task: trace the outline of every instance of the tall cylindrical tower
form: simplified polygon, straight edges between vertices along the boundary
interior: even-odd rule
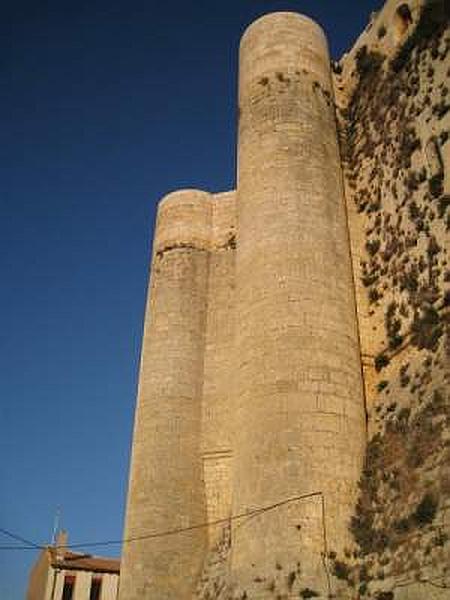
[[[294,13],[276,13],[263,16],[245,31],[240,48],[238,182],[237,306],[238,364],[237,422],[234,455],[234,515],[310,493],[322,493],[307,499],[291,502],[234,523],[232,539],[232,574],[238,590],[256,598],[272,597],[275,590],[298,597],[294,587],[301,578],[303,586],[326,591],[327,577],[323,554],[326,549],[340,551],[348,540],[347,527],[359,477],[365,441],[365,425],[360,362],[349,249],[327,43],[322,29],[310,19]]]
[[[200,450],[201,438],[201,403],[208,272],[212,202],[209,194],[194,190],[185,190],[169,194],[159,205],[152,262],[151,281],[145,320],[127,511],[125,538],[138,538],[152,533],[188,527],[207,521]],[[207,529],[196,529],[190,532],[129,542],[123,546],[119,600],[191,600],[201,568],[207,541]]]

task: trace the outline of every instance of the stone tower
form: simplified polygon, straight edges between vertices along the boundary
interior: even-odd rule
[[[189,189],[170,194],[159,204],[143,345],[125,538],[138,537],[144,531],[169,531],[236,515],[312,493],[313,497],[290,502],[263,514],[231,522],[230,586],[245,592],[264,592],[254,578],[276,576],[277,565],[291,571],[302,567],[307,584],[327,588],[323,559],[327,543],[338,549],[346,545],[348,520],[354,503],[365,441],[365,428],[361,374],[350,259],[327,42],[321,29],[309,19],[295,13],[274,13],[257,20],[244,34],[240,48],[238,192],[215,195]],[[137,541],[124,547],[120,598],[192,599],[209,547],[221,537],[214,529],[201,528],[173,535]],[[230,336],[225,346],[220,340],[224,331]],[[221,350],[221,365],[211,356]]]
[[[320,27],[308,18],[292,13],[274,13],[261,18],[246,30],[240,46],[238,177],[237,191],[238,239],[236,262],[237,319],[236,412],[238,423],[234,444],[233,477],[233,515],[303,494],[322,491],[323,495],[284,505],[232,528],[232,574],[242,591],[263,598],[259,577],[276,577],[277,571],[296,572],[299,562],[307,586],[326,589],[326,574],[323,567],[324,531],[333,548],[343,548],[347,540],[346,527],[354,501],[365,443],[364,406],[348,238],[334,113],[329,54],[325,37]]]
[[[206,522],[206,504],[202,473],[201,446],[202,391],[209,261],[208,253],[212,214],[210,194],[201,191],[185,190],[170,194],[160,203],[158,212],[139,381],[139,398],[135,425],[126,528],[126,537],[137,537],[144,531],[167,531]],[[136,542],[125,549],[121,577],[121,598],[191,598],[207,546],[207,530],[197,529],[191,532]]]
[[[411,598],[421,598],[421,578],[417,559],[405,570],[405,559],[394,552],[412,551],[409,535],[423,534],[438,514],[442,556],[429,558],[437,578],[433,598],[445,599],[444,565],[449,563],[445,497],[450,501],[450,481],[443,423],[450,423],[449,405],[442,401],[446,306],[441,284],[450,279],[445,260],[444,227],[450,195],[448,168],[449,108],[445,83],[449,65],[448,9],[444,0],[405,3],[389,0],[349,53],[332,69],[323,30],[306,16],[284,11],[263,16],[247,28],[240,45],[237,190],[216,194],[190,189],[171,193],[159,203],[146,312],[126,518],[119,600],[228,600],[325,597],[354,598],[356,593],[386,598]],[[419,235],[428,236],[416,252],[410,230],[401,226],[405,211],[417,222],[417,202],[434,198],[438,209],[424,226],[428,208],[421,214]],[[427,382],[435,381],[430,403],[416,384],[405,391],[406,371],[404,355]],[[403,483],[400,474],[412,472],[407,439],[397,437],[408,430],[412,454],[426,438],[430,454]],[[382,268],[374,256],[380,246],[384,257],[405,253],[402,261],[411,271],[403,286],[399,266]],[[404,333],[394,315],[401,294],[408,293],[414,318]],[[434,97],[429,83],[427,100],[419,93],[418,82],[434,72],[439,83]],[[390,118],[398,130],[393,143],[381,135],[383,118]],[[399,184],[382,183],[392,170],[401,176],[408,194],[398,198]],[[431,492],[424,464],[431,469],[443,500]],[[417,104],[409,107],[400,93],[402,80]],[[427,282],[411,281],[428,259]],[[420,113],[420,133],[403,120]],[[380,380],[379,371],[390,363],[390,380]],[[391,384],[402,410],[388,398]],[[442,444],[425,437],[440,430]],[[402,375],[396,388],[394,366]],[[395,543],[390,548],[387,530]]]

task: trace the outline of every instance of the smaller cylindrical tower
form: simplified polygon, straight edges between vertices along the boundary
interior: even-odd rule
[[[361,372],[349,249],[327,42],[322,29],[307,17],[293,13],[273,13],[260,18],[246,30],[240,46],[238,180],[238,239],[236,263],[237,318],[237,421],[234,457],[233,514],[239,514],[282,503],[277,507],[234,522],[232,534],[232,575],[241,598],[299,597],[300,585],[323,595],[329,592],[325,553],[329,550],[341,551],[348,540],[348,524],[354,501],[363,455],[365,429]],[[307,494],[317,494],[305,499],[283,504],[287,500]]]
[[[150,287],[145,319],[126,521],[125,539],[138,538],[147,534],[189,527],[207,521],[201,457],[201,404],[212,203],[210,194],[195,190],[183,190],[167,195],[159,205],[154,243]],[[207,541],[207,529],[196,529],[188,532],[124,543],[119,596],[120,600],[191,600],[203,562]]]

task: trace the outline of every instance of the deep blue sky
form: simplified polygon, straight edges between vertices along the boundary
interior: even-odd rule
[[[62,525],[69,530],[71,542],[121,538],[149,255],[156,201],[164,194],[179,187],[201,187],[215,192],[232,188],[234,183],[237,44],[244,27],[261,14],[276,10],[296,10],[316,18],[328,32],[332,54],[338,58],[366,25],[370,12],[380,6],[380,1],[338,2],[334,0],[284,1],[235,0],[221,1],[83,0],[15,1],[2,6],[0,49],[2,137],[0,167],[0,276],[0,393],[1,455],[0,525],[39,543],[49,542],[56,508],[62,507]],[[28,571],[37,553],[28,551],[0,551],[0,599],[22,600]],[[0,546],[13,542],[0,536]],[[112,547],[96,551],[113,554]]]

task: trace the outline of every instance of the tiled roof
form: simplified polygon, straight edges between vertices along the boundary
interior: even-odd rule
[[[63,558],[57,558],[55,548],[50,548],[51,559],[51,563],[53,567],[63,568],[69,570],[82,570],[96,572],[120,573],[120,559],[116,558],[99,557],[90,555],[65,551]]]

